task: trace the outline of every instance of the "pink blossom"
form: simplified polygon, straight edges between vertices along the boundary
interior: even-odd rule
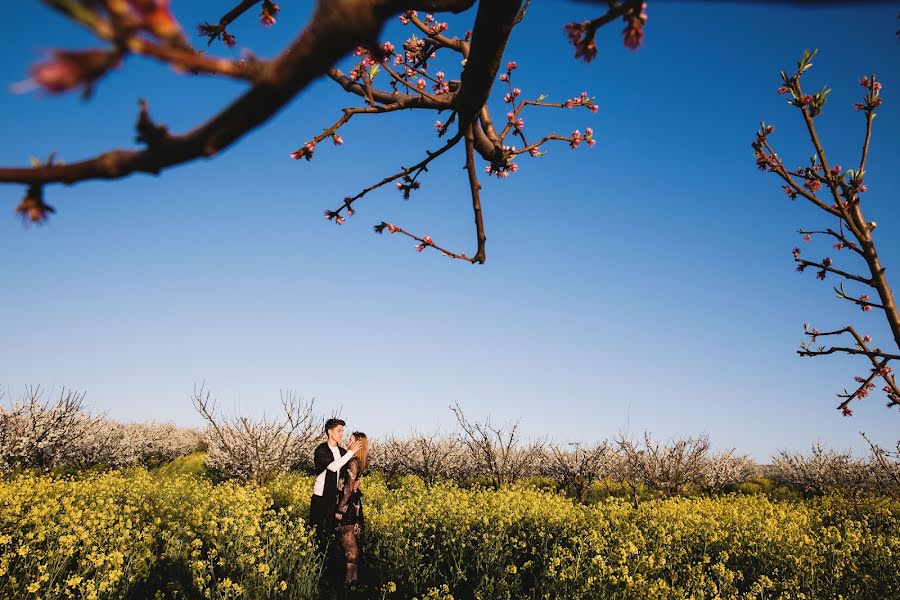
[[[422,252],[425,249],[426,245],[424,244],[417,244],[415,247],[418,252]]]
[[[797,198],[797,192],[793,190],[794,189],[789,186],[784,184],[783,189],[786,195],[790,197],[792,200]]]
[[[312,160],[311,159],[316,145],[314,141],[311,141],[306,143],[303,147],[291,153],[291,157],[296,160],[299,160],[300,158],[304,158],[308,161]]]
[[[777,88],[776,92],[780,95],[782,95],[791,92],[790,88],[785,86],[782,86]]]
[[[507,82],[509,79],[509,77],[507,73],[503,73],[499,75],[499,80],[503,82]]]
[[[571,139],[569,144],[570,148],[574,149],[578,147],[581,142],[581,134],[579,130],[574,130],[571,135]]]
[[[852,410],[848,407],[843,407],[842,410],[842,415],[846,417],[852,416]]]
[[[630,18],[626,18],[626,26],[623,30],[624,43],[625,47],[636,51],[642,44],[644,36],[643,26],[644,20],[639,17],[632,17]]]
[[[276,16],[280,9],[278,5],[268,0],[264,0],[260,16],[261,23],[263,26],[270,27],[276,23]]]
[[[336,133],[332,135],[332,138],[334,145],[342,145],[343,141],[341,137]]]
[[[821,187],[821,182],[816,179],[810,179],[805,182],[804,186],[812,192],[817,192]]]
[[[510,71],[514,70],[518,68],[518,66],[517,62],[513,61],[509,61],[507,64],[507,70]]]
[[[867,107],[862,103],[858,102],[853,105],[856,110],[861,111],[865,109]]]
[[[867,335],[863,337],[863,342],[868,343],[872,341],[872,338],[869,336]]]
[[[419,90],[424,90],[426,86],[426,82],[424,79],[420,78],[417,82],[417,86]]]
[[[433,241],[431,237],[426,235],[426,236],[423,237],[423,242],[429,245],[433,245]]]
[[[118,66],[119,58],[112,53],[100,50],[72,51],[54,50],[52,54],[52,60],[36,64],[31,67],[32,80],[41,86],[49,93],[60,93],[82,85],[89,85],[111,68]]]
[[[162,39],[171,39],[180,38],[182,34],[180,27],[169,6],[169,0],[128,0],[129,4],[134,11],[139,14],[142,21],[141,25]],[[274,11],[277,12],[277,4]]]
[[[810,242],[811,240],[811,234],[808,233],[801,239],[805,242]]]

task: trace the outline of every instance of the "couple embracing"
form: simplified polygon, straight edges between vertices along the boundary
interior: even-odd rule
[[[344,435],[345,421],[331,417],[325,424],[326,441],[317,446],[314,452],[314,466],[317,476],[314,483],[310,511],[310,524],[315,527],[320,551],[326,554],[326,573],[337,571],[336,566],[332,565],[335,550],[339,550],[346,563],[345,585],[354,585],[357,581],[357,567],[364,524],[360,483],[361,476],[367,465],[368,457],[368,440],[363,432],[352,432],[347,450],[340,445]]]

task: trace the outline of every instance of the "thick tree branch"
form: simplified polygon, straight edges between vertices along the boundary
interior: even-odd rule
[[[266,121],[312,81],[327,72],[340,57],[358,46],[370,44],[376,39],[384,21],[403,8],[421,8],[425,10],[449,10],[457,12],[471,6],[475,0],[436,0],[404,3],[386,0],[320,0],[309,24],[300,36],[292,42],[284,52],[265,66],[254,86],[223,111],[199,127],[183,135],[173,136],[157,146],[143,150],[114,150],[90,159],[67,164],[34,168],[0,168],[0,182],[13,182],[35,184],[58,183],[73,183],[84,180],[121,178],[137,172],[157,174],[167,168],[199,158],[212,156],[229,146],[246,133]]]
[[[484,264],[486,259],[485,252],[485,245],[486,241],[480,197],[480,192],[481,186],[477,177],[477,170],[474,157],[474,141],[473,126],[471,123],[466,131],[465,139],[466,157],[466,166],[470,187],[478,244],[476,255],[471,261],[474,263]]]
[[[521,0],[492,0],[488,2],[480,2],[473,30],[471,47],[461,78],[461,89],[455,99],[454,106],[462,127],[472,122],[486,103],[494,80],[498,73],[508,39],[513,27],[521,5]]]

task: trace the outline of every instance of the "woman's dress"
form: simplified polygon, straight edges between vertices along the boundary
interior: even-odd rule
[[[360,461],[354,457],[349,461],[338,482],[337,489],[338,499],[335,520],[336,526],[335,530],[344,552],[347,563],[356,564],[360,554],[361,539],[364,528],[364,518],[362,504],[362,493],[354,483],[358,481],[361,475],[360,470]]]

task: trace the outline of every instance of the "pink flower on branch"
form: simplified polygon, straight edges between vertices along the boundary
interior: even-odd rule
[[[85,85],[85,95],[89,95],[94,82],[112,68],[117,67],[120,63],[120,55],[114,51],[96,50],[74,51],[53,50],[51,60],[33,65],[31,69],[32,80],[51,94],[61,93]]]
[[[180,26],[171,11],[169,5],[169,0],[128,0],[128,4],[141,20],[141,26],[161,39],[174,42],[183,42],[183,34]]]
[[[595,38],[596,28],[591,26],[589,22],[579,23],[574,22],[566,24],[564,29],[569,41],[575,47],[575,58],[583,60],[587,63],[591,62],[597,55],[597,51],[594,38]]]
[[[858,302],[862,311],[867,312],[872,311],[872,306],[868,304],[869,296],[864,294],[859,296]]]
[[[641,12],[637,15],[632,14],[622,17],[626,23],[626,27],[623,31],[624,44],[626,48],[633,50],[637,50],[641,45],[643,41],[644,35],[643,27],[647,20],[647,16],[646,12],[647,4],[643,3],[641,8]]]
[[[45,203],[43,195],[43,190],[41,186],[37,185],[30,185],[27,190],[26,194],[16,208],[15,212],[27,222],[34,224],[39,224],[47,221],[49,215],[56,212],[53,207]],[[52,164],[52,160],[47,163]]]
[[[581,134],[579,130],[574,130],[571,135],[571,138],[569,143],[569,147],[573,149],[577,148],[581,142]]]
[[[299,160],[300,158],[304,158],[309,162],[312,158],[313,154],[316,145],[314,141],[311,141],[306,143],[303,147],[295,151],[290,155],[292,159]]]
[[[270,27],[276,23],[276,16],[280,10],[279,6],[270,0],[264,0],[263,3],[260,15],[260,21],[263,26]]]

